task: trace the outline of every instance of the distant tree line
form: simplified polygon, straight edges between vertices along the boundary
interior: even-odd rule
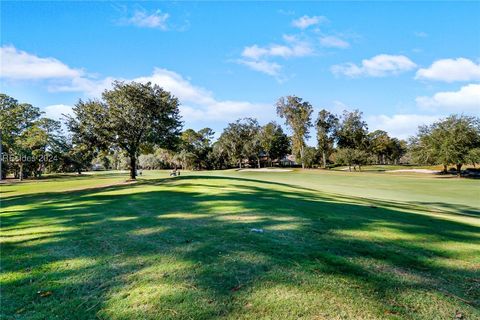
[[[281,97],[276,103],[277,113],[289,130],[289,136],[276,121],[261,126],[255,118],[244,118],[228,124],[217,140],[212,129],[206,128],[196,131],[192,129],[182,130],[178,99],[157,85],[116,81],[111,90],[106,90],[98,100],[79,101],[73,108],[73,115],[66,117],[67,132],[63,132],[61,122],[44,117],[39,108],[20,102],[5,94],[0,94],[0,113],[2,160],[1,174],[3,179],[8,175],[21,179],[28,177],[40,177],[43,173],[62,172],[79,172],[97,168],[130,170],[130,179],[136,179],[137,169],[153,169],[180,168],[194,170],[204,170],[298,164],[304,168],[321,167],[325,168],[340,165],[356,170],[367,164],[392,164],[407,163],[433,165],[443,165],[445,171],[453,164],[460,175],[463,164],[480,164],[480,122],[478,118],[462,115],[452,115],[429,126],[420,126],[417,135],[406,141],[391,137],[383,130],[370,131],[359,110],[345,111],[340,116],[323,109],[312,119],[313,105],[296,96]],[[316,132],[317,145],[313,147],[306,144],[312,129]]]

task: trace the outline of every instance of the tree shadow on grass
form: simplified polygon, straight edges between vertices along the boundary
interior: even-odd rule
[[[467,315],[478,316],[479,289],[475,281],[479,276],[471,266],[480,243],[479,228],[439,217],[425,215],[398,203],[328,195],[293,185],[229,177],[183,176],[175,179],[148,180],[133,186],[118,186],[63,193],[46,193],[2,199],[2,230],[5,236],[2,246],[2,312],[4,317],[33,318],[58,317],[73,319],[109,318],[128,319],[247,317],[263,316],[291,318],[320,316],[333,317],[338,312],[346,312],[345,317],[365,316],[381,318],[386,315],[422,318],[420,300],[432,295],[438,300],[462,310]],[[272,289],[287,294],[320,295],[310,303],[317,308],[312,310],[271,294]],[[469,243],[474,250],[468,252],[445,248],[441,243]],[[347,301],[334,303],[327,302],[320,292],[329,292]],[[420,294],[419,301],[407,302],[398,298],[402,295]],[[273,299],[274,306],[262,305],[264,299]],[[252,228],[263,229],[263,233],[250,232]]]

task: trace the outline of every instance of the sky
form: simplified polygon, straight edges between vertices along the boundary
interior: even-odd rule
[[[419,125],[431,123],[450,114],[480,115],[480,2],[345,2],[130,2],[126,1],[44,2],[19,2],[1,1],[0,80],[1,91],[19,100],[39,107],[49,117],[57,119],[71,112],[71,107],[80,99],[95,99],[116,80],[156,83],[179,98],[185,128],[199,129],[209,126],[219,135],[226,124],[242,117],[255,117],[262,124],[272,120],[284,124],[276,115],[275,103],[281,96],[296,95],[311,103],[314,108],[313,121],[321,108],[339,114],[344,110],[361,109],[370,130],[383,129],[393,136],[404,139],[414,134]],[[308,144],[315,145],[313,128]]]

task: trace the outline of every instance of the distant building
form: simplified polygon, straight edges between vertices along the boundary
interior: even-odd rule
[[[284,166],[297,166],[298,164],[294,155],[288,155],[284,157],[273,162],[277,162],[279,165]]]

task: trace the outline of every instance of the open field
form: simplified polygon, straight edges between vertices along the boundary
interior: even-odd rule
[[[137,184],[124,184],[126,176],[114,172],[77,176],[57,176],[39,181],[1,185],[1,318],[8,319],[230,319],[465,319],[480,319],[480,181],[422,174],[296,170],[291,172],[251,172],[245,171],[185,172],[179,177],[169,178],[166,171],[144,171]],[[251,232],[251,228],[263,229],[263,233]]]

